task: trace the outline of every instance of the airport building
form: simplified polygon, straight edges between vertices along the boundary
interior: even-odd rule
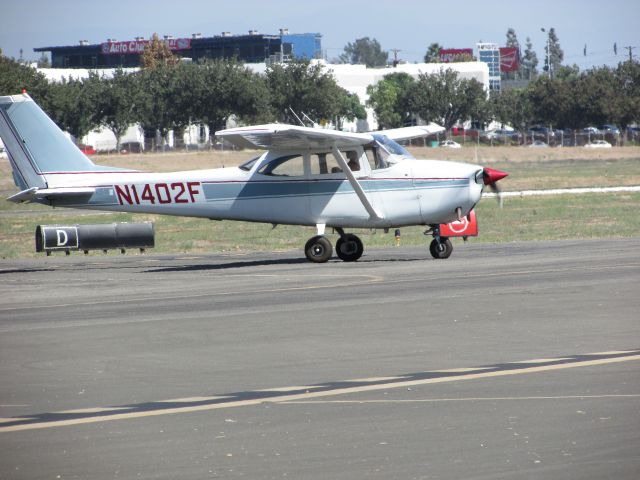
[[[489,88],[493,91],[501,91],[501,56],[500,47],[494,43],[478,43],[477,46],[479,61],[486,63],[488,65],[489,73]]]
[[[322,57],[321,34],[317,33],[292,34],[286,29],[280,29],[279,34],[273,35],[261,34],[254,30],[242,35],[234,35],[229,32],[223,32],[220,36],[204,37],[200,34],[194,34],[189,38],[174,38],[170,36],[164,36],[163,40],[178,57],[195,61],[206,59],[235,59],[247,63],[267,63],[292,59],[317,59]],[[53,68],[71,68],[100,69],[122,67],[139,67],[141,53],[150,40],[138,36],[134,40],[120,41],[109,38],[105,43],[91,44],[85,40],[80,41],[78,45],[41,47],[33,49],[35,52],[51,52],[51,64]]]

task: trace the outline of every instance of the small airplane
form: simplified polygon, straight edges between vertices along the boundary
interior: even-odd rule
[[[93,164],[27,94],[0,97],[0,134],[9,156],[15,183],[21,191],[6,200],[14,202],[36,202],[52,206],[197,217],[219,220],[235,220],[316,227],[317,234],[307,241],[304,250],[309,261],[320,263],[328,261],[333,253],[333,245],[325,235],[326,228],[333,228],[339,235],[334,250],[342,261],[356,261],[363,255],[364,247],[359,237],[345,230],[352,228],[388,229],[416,225],[429,227],[425,234],[434,236],[429,250],[434,258],[448,258],[453,250],[449,237],[459,230],[448,228],[449,236],[440,234],[447,226],[475,219],[473,208],[480,199],[484,186],[494,187],[507,173],[477,165],[433,160],[416,160],[398,141],[434,133],[443,129],[434,124],[368,133],[352,133],[279,124],[234,128],[216,132],[217,136],[238,146],[265,151],[237,167],[165,173],[150,173]]]

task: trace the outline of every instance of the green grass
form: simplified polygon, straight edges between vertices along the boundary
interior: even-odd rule
[[[18,205],[0,200],[0,258],[23,258],[36,256],[34,236],[36,224],[82,224],[120,222],[153,221],[156,227],[156,253],[240,252],[302,250],[305,241],[316,233],[314,228],[290,226],[279,226],[273,230],[272,225],[229,221],[213,221],[181,217],[83,212],[55,209],[35,204]],[[477,207],[480,236],[470,241],[489,242],[504,242],[575,238],[608,238],[640,235],[640,193],[592,194],[545,197],[505,198],[503,209],[499,209],[496,200],[484,199]],[[640,185],[640,158],[614,160],[608,159],[566,159],[541,161],[496,161],[489,166],[510,172],[510,176],[500,182],[504,190],[599,186]],[[394,243],[393,231],[385,235],[383,231],[354,230],[361,237],[366,247],[392,247]],[[402,245],[425,245],[431,240],[422,236],[423,227],[402,228]],[[16,192],[8,183],[8,178],[3,178],[4,184],[0,195],[6,197]]]
[[[0,258],[22,258],[35,256],[34,232],[36,224],[61,224],[154,221],[156,232],[156,253],[240,252],[302,250],[305,241],[316,233],[311,227],[279,226],[274,229],[268,224],[226,221],[213,221],[180,217],[122,214],[73,216],[49,209],[38,215],[3,217],[0,239]],[[548,197],[507,198],[501,210],[493,199],[484,199],[478,207],[480,237],[470,240],[476,242],[509,242],[529,240],[546,240],[576,238],[601,238],[634,236],[640,234],[640,193],[565,195]],[[381,230],[358,229],[353,232],[360,235],[366,247],[392,247],[394,243],[393,231],[386,234]],[[425,245],[431,240],[423,235],[421,227],[407,227],[402,229],[402,245]]]

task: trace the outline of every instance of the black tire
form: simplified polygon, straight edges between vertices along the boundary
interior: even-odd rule
[[[326,237],[319,235],[308,240],[305,246],[305,254],[307,259],[315,263],[323,263],[328,261],[331,257],[333,252],[333,248],[331,243]]]
[[[449,238],[442,237],[439,244],[435,238],[431,243],[429,249],[431,254],[433,258],[438,259],[445,259],[449,258],[453,250],[452,244]]]
[[[336,255],[342,260],[346,262],[350,262],[357,261],[362,256],[364,249],[362,241],[360,240],[358,236],[351,234],[346,234],[338,239],[336,243]]]

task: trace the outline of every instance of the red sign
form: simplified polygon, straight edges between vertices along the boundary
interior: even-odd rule
[[[516,47],[500,47],[500,54],[501,72],[508,72],[517,71],[519,68],[519,49]]]
[[[467,216],[463,217],[461,221],[455,221],[448,224],[440,224],[440,237],[457,237],[478,236],[478,226],[475,211],[471,210]]]
[[[144,49],[146,45],[150,43],[150,40],[133,40],[135,41],[113,42],[106,42],[101,44],[102,54],[108,55],[115,54],[140,54]],[[171,51],[187,50],[191,48],[190,43],[191,39],[187,38],[180,38],[176,39],[169,39],[159,40],[166,44]]]
[[[464,60],[468,61],[472,61],[473,57],[473,50],[468,48],[464,49],[440,49],[439,54],[440,62],[446,63],[450,63],[456,61],[460,61]]]

